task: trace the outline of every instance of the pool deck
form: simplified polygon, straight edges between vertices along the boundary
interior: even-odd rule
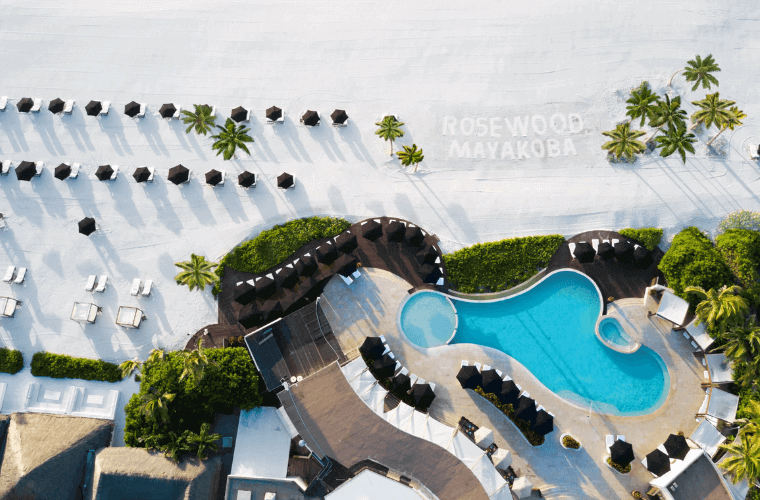
[[[697,425],[694,416],[705,396],[700,384],[703,380],[703,368],[693,354],[694,350],[680,333],[672,331],[670,324],[656,317],[648,317],[642,299],[621,299],[609,305],[609,313],[625,324],[633,339],[656,351],[666,364],[670,375],[670,392],[664,404],[651,414],[632,417],[604,415],[569,403],[546,388],[521,364],[500,351],[477,345],[452,345],[425,349],[412,344],[397,328],[398,308],[411,286],[399,277],[380,269],[362,268],[362,277],[349,286],[338,280],[333,280],[326,286],[321,304],[344,353],[351,359],[358,355],[358,348],[366,336],[385,335],[393,351],[404,366],[417,375],[436,384],[436,398],[430,409],[431,416],[454,426],[463,415],[477,425],[493,428],[496,445],[510,450],[514,456],[513,467],[519,475],[526,475],[548,499],[627,498],[632,490],[644,491],[653,477],[639,461],[665,440],[669,434],[680,430],[689,436]],[[455,377],[462,359],[488,364],[509,374],[540,404],[556,415],[555,428],[541,447],[533,448],[507,418],[473,391],[461,389]],[[609,468],[605,459],[605,434],[622,434],[633,445],[636,458],[629,475],[621,475]],[[565,450],[559,443],[559,435],[567,431],[582,443],[581,451]]]

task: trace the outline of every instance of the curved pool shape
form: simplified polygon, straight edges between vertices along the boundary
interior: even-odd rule
[[[402,312],[400,321],[403,332],[413,343],[426,347],[431,347],[446,344],[451,338],[456,328],[456,315],[452,303],[442,294],[431,292],[420,292],[414,294],[408,299]]]
[[[620,353],[604,345],[596,336],[596,322],[602,311],[601,295],[593,282],[581,273],[565,270],[552,273],[531,288],[521,294],[497,301],[467,301],[452,297],[458,319],[458,326],[451,344],[466,343],[483,345],[497,349],[514,358],[534,374],[546,387],[565,399],[598,412],[626,416],[647,414],[659,407],[666,399],[670,382],[666,366],[656,353],[644,346],[633,353]],[[405,305],[401,313],[402,319],[408,321],[422,311],[412,302],[413,296]]]
[[[598,328],[600,335],[609,342],[622,347],[627,347],[631,345],[632,341],[624,331],[617,319],[613,318],[605,318],[600,321]]]

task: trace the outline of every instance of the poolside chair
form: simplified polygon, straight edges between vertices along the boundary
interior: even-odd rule
[[[475,362],[474,365],[480,373],[482,371],[481,368],[482,367],[481,363],[477,362]]]
[[[569,250],[571,255],[572,259],[575,259],[574,252],[576,245],[575,243],[568,243]]]
[[[598,252],[599,240],[600,239],[592,239],[592,247],[594,248],[595,252]]]
[[[138,114],[136,116],[140,118],[144,117],[147,109],[147,104],[145,103],[140,103],[140,110]]]
[[[428,384],[431,390],[434,391],[436,386],[436,384],[431,382],[428,383]]]
[[[146,296],[144,297],[150,296],[152,288],[153,282],[149,279],[145,280],[145,281],[142,293],[142,296]]]
[[[353,280],[349,277],[344,276],[338,273],[338,274],[342,280],[347,284],[345,285],[351,285],[353,282]]]
[[[411,385],[421,384],[420,385],[428,383],[425,380],[420,377],[418,377],[415,382],[416,383]]]
[[[42,106],[43,102],[42,98],[33,98],[34,102],[33,106],[30,111],[30,112],[34,113],[38,113],[40,110]]]
[[[40,177],[44,168],[44,161],[38,161],[34,163],[36,171],[34,177]]]
[[[5,276],[3,280],[5,282],[11,282],[13,279],[15,272],[15,266],[10,265],[7,269],[6,275]]]
[[[614,444],[615,440],[613,435],[606,435],[605,438],[605,442],[607,451],[609,452],[610,447]]]
[[[521,395],[525,397],[530,397],[530,395],[528,391],[523,391]]]
[[[380,339],[383,344],[387,344],[387,341],[384,335],[380,335],[379,337]]]
[[[618,435],[617,434],[616,439],[624,442],[626,441],[625,436],[626,435]]]
[[[386,344],[384,344],[385,349],[384,350],[381,355],[381,356],[389,353],[390,351],[390,347]]]
[[[390,351],[387,353],[390,358],[394,360],[396,359],[395,355]]]
[[[140,293],[141,285],[141,279],[137,278],[133,280],[133,284],[131,289],[130,291],[130,295],[135,296],[136,296]]]
[[[85,287],[85,291],[90,292],[92,292],[95,286],[97,278],[97,275],[90,275],[87,282],[86,283]]]
[[[0,228],[4,228],[6,227],[5,220],[1,212],[0,215]]]
[[[482,370],[482,371],[486,371],[491,370],[491,366],[489,365],[483,365]]]
[[[24,267],[20,267],[15,280],[14,281],[15,284],[21,284],[23,283],[25,278],[25,274],[27,270],[28,269]]]
[[[419,377],[415,374],[413,374],[413,373],[409,375],[410,386],[414,386]]]
[[[8,175],[12,162],[8,160],[3,162],[0,165],[0,175]]]
[[[76,179],[78,176],[79,171],[81,167],[81,165],[77,163],[75,163],[71,165],[71,171],[67,179]]]
[[[522,387],[515,381],[512,381],[516,384],[515,385],[519,391],[522,391]]]
[[[682,333],[683,337],[688,340],[689,340],[690,337],[688,333],[684,330]]]
[[[399,374],[408,375],[409,373],[408,369],[406,367],[402,367],[399,373]]]
[[[67,100],[64,107],[63,114],[72,114],[73,108],[75,104],[75,100]]]
[[[756,144],[750,144],[748,145],[749,151],[749,155],[751,159],[760,159],[760,145]]]
[[[356,270],[355,272],[350,275],[354,278],[352,279],[358,279],[361,275],[359,271],[360,270]]]
[[[97,287],[95,290],[97,292],[104,292],[106,288],[108,280],[108,276],[104,274],[100,276]]]
[[[8,98],[7,96],[4,96],[0,97],[0,111],[5,111],[5,110],[7,106]]]
[[[695,343],[692,339],[691,344],[696,350],[700,350],[699,346]]]
[[[460,366],[460,367],[469,366],[469,362],[466,360],[462,360]]]
[[[618,239],[612,239],[611,242],[612,246],[614,247],[616,243],[620,242],[619,241]]]
[[[503,381],[512,381],[512,378],[507,374],[503,376]]]
[[[110,102],[111,101],[103,101],[102,103],[101,101],[102,108],[99,114],[102,116],[107,115],[109,114]]]

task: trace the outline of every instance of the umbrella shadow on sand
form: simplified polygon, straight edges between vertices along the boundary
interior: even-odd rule
[[[284,123],[273,124],[273,129],[276,135],[281,139],[293,158],[297,160],[301,160],[309,163],[313,162],[298,136],[299,132],[299,128],[306,128],[297,123],[292,120],[298,120],[298,117],[290,117],[286,116]]]
[[[157,117],[154,113],[146,113],[144,117],[135,119],[138,131],[145,136],[146,139],[153,152],[157,155],[169,156],[169,152],[160,136],[159,126],[163,118]],[[190,149],[186,142],[183,145],[184,149]]]
[[[62,123],[72,137],[73,140],[77,147],[81,151],[94,151],[95,148],[86,130],[86,123],[85,119],[95,119],[90,117],[89,117],[84,113],[83,109],[78,106],[74,106],[71,114],[67,116],[62,116]]]
[[[112,109],[107,115],[102,115],[97,118],[101,129],[108,137],[115,151],[121,156],[132,156],[133,153],[124,134],[122,118],[115,110]]]
[[[22,126],[20,113],[16,111],[15,107],[9,106],[3,114],[2,126],[0,129],[4,131],[8,138],[15,153],[16,152],[29,151],[29,147],[21,130]],[[0,150],[0,154],[4,151]]]
[[[44,110],[32,116],[32,122],[35,130],[40,134],[41,140],[50,155],[54,156],[65,155],[65,150],[57,136],[55,129],[55,121],[60,119],[58,116]]]

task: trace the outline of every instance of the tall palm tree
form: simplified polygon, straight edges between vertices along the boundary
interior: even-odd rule
[[[393,155],[393,142],[398,138],[403,137],[404,132],[399,128],[405,124],[396,120],[395,116],[385,116],[381,122],[374,123],[380,128],[374,133],[386,141],[390,141],[390,155]]]
[[[630,130],[630,123],[617,124],[615,129],[611,131],[602,132],[603,135],[613,139],[602,145],[602,149],[607,150],[614,154],[617,160],[624,156],[630,160],[634,159],[635,154],[640,153],[646,150],[645,144],[637,140],[640,137],[646,133],[639,130]]]
[[[212,271],[219,265],[212,262],[206,261],[205,257],[191,254],[191,261],[175,263],[176,266],[183,270],[175,276],[176,283],[183,285],[187,285],[191,291],[196,287],[202,290],[209,284],[213,285],[219,277]]]
[[[220,131],[219,135],[214,135],[210,138],[216,140],[211,149],[217,150],[217,156],[222,153],[224,160],[229,160],[235,156],[237,147],[241,149],[250,155],[250,152],[245,143],[255,142],[247,133],[251,130],[243,125],[238,125],[228,117],[224,126],[217,126]]]
[[[743,325],[739,325],[732,328],[724,333],[723,338],[727,341],[723,346],[725,355],[730,359],[737,362],[749,362],[751,359],[760,354],[760,326],[758,326],[754,316]]]
[[[153,365],[158,363],[164,361],[165,357],[165,351],[159,348],[155,348],[151,350],[149,355],[145,363]]]
[[[675,129],[670,127],[666,135],[657,137],[656,141],[662,148],[660,153],[662,157],[667,157],[678,151],[685,165],[686,151],[695,154],[692,144],[697,141],[694,134],[688,133],[685,124],[681,124]]]
[[[748,311],[749,307],[745,299],[736,294],[742,289],[738,286],[725,286],[718,290],[712,289],[705,291],[702,287],[691,286],[684,289],[685,293],[695,295],[703,300],[697,305],[696,310],[697,319],[695,324],[702,322],[706,323],[709,329],[713,330],[717,327],[723,332],[726,328],[740,324]]]
[[[734,484],[746,479],[751,485],[760,478],[760,436],[756,434],[740,433],[739,439],[730,444],[720,446],[721,449],[726,451],[726,456],[718,465],[729,473]]]
[[[704,99],[692,102],[692,104],[701,108],[692,115],[692,118],[695,122],[694,127],[704,122],[706,128],[710,128],[713,125],[720,127],[729,120],[731,116],[729,108],[737,103],[733,101],[727,100],[721,100],[719,96],[719,92],[706,95]]]
[[[417,172],[418,164],[424,159],[423,150],[417,148],[416,144],[413,144],[412,147],[407,146],[403,146],[403,151],[399,151],[397,154],[403,166],[415,165],[414,171]]]
[[[176,394],[164,393],[160,393],[152,388],[148,393],[140,396],[141,402],[139,409],[148,419],[155,420],[159,418],[164,422],[168,421],[168,403],[174,400]]]
[[[736,126],[740,126],[744,123],[740,120],[742,120],[748,116],[743,111],[738,109],[736,106],[732,106],[729,110],[729,117],[722,125],[722,127],[718,134],[708,141],[707,146],[710,146],[713,141],[719,136],[727,129],[734,130]]]
[[[199,338],[196,349],[189,352],[185,351],[181,352],[184,359],[184,365],[180,380],[184,380],[187,376],[191,376],[196,384],[202,379],[205,371],[208,366],[216,366],[215,362],[210,361],[203,349],[203,338]]]
[[[119,365],[122,375],[122,379],[130,377],[134,373],[139,371],[142,364],[137,358],[131,360],[127,360],[123,362]]]
[[[680,69],[671,76],[668,86],[671,86],[673,78],[680,72],[683,71],[687,82],[696,82],[691,90],[695,91],[701,83],[703,89],[710,89],[712,83],[719,87],[719,81],[710,73],[722,71],[710,53],[704,60],[698,54],[694,60],[689,60],[685,68]]]
[[[657,94],[652,92],[648,86],[642,86],[641,88],[632,92],[631,96],[626,102],[628,103],[626,115],[630,117],[629,122],[637,118],[641,118],[640,127],[644,126],[647,119],[651,120],[654,115],[654,108],[661,98]]]
[[[760,435],[760,401],[753,400],[749,399],[743,410],[745,417],[736,421],[741,427],[741,433]]]
[[[680,125],[685,125],[685,120],[687,116],[687,112],[681,108],[681,100],[678,95],[671,100],[666,94],[664,102],[661,99],[653,109],[653,117],[650,121],[650,125],[657,128],[645,142],[651,141],[660,130],[664,126],[677,128]]]
[[[186,133],[190,133],[191,130],[195,129],[196,133],[200,135],[201,134],[205,136],[215,125],[215,121],[216,117],[211,115],[212,111],[211,107],[207,105],[202,105],[194,104],[194,112],[186,110],[182,110],[183,120],[183,124],[189,124]]]
[[[217,441],[223,437],[219,433],[210,434],[210,423],[203,423],[198,434],[193,433],[191,432],[188,437],[188,441],[192,448],[196,448],[197,455],[200,460],[208,459],[207,450],[216,451],[218,448]]]

